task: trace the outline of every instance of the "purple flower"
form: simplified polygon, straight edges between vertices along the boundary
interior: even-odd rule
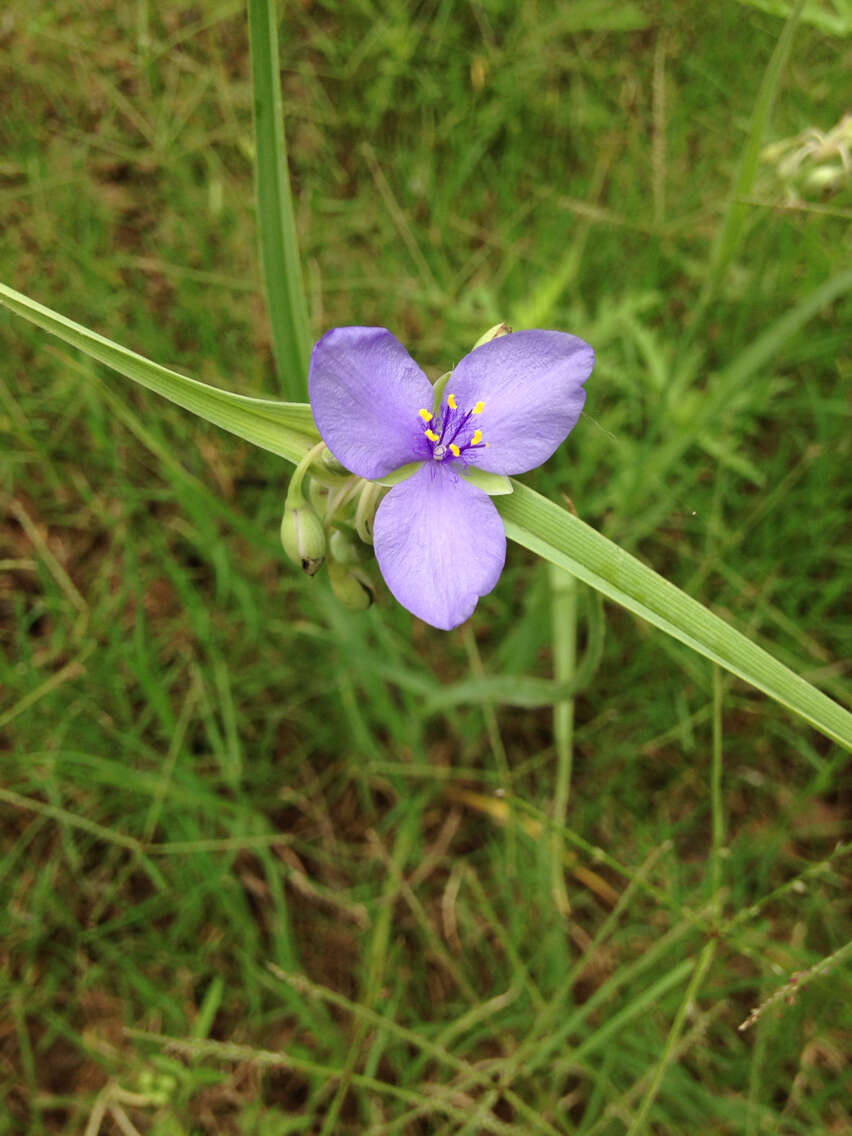
[[[383,498],[374,521],[374,545],[379,568],[397,601],[436,628],[449,630],[469,618],[479,598],[494,588],[504,565],[506,540],[502,519],[488,494],[465,477],[468,467],[503,475],[524,473],[546,461],[562,443],[579,418],[586,397],[583,385],[594,365],[594,350],[580,338],[556,331],[533,330],[510,333],[483,344],[462,359],[451,374],[437,408],[430,381],[397,339],[386,328],[344,327],[331,330],[313,348],[309,379],[311,405],[319,431],[330,452],[352,473],[378,481],[408,463],[424,463]]]

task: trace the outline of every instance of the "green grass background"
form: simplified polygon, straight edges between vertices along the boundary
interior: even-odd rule
[[[848,758],[807,726],[664,636],[577,591],[514,546],[503,579],[466,627],[445,635],[415,621],[386,595],[364,616],[340,609],[323,575],[308,581],[283,558],[277,538],[288,468],[112,375],[0,312],[0,749],[2,760],[0,1133],[402,1133],[837,1133],[849,1131],[849,967],[832,957],[848,942]],[[841,701],[848,672],[849,628],[849,300],[843,296],[813,317],[711,417],[715,375],[848,262],[852,191],[840,173],[822,190],[807,179],[816,167],[842,169],[829,142],[791,174],[761,161],[731,256],[713,279],[713,247],[748,138],[754,102],[789,5],[722,2],[301,1],[280,7],[282,79],[296,214],[314,335],[344,322],[387,325],[437,377],[496,321],[574,331],[598,351],[585,415],[561,452],[529,481],[617,540]],[[11,1],[0,16],[0,279],[159,362],[228,388],[269,396],[277,390],[257,246],[248,36],[241,3]],[[835,128],[844,114],[851,20],[841,0],[812,0],[796,33],[763,144]],[[598,668],[569,708],[482,702],[474,681],[484,676],[553,676],[571,647],[598,652]],[[793,977],[802,990],[779,999],[744,1033],[736,1026]],[[711,815],[713,753],[723,784]]]

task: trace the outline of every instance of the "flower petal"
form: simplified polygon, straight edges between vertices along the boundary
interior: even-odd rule
[[[410,462],[427,458],[431,453],[418,412],[420,408],[432,409],[433,390],[426,376],[399,341],[387,329],[368,327],[342,327],[327,332],[314,347],[309,372],[310,399],[316,424],[327,447],[345,467],[363,478],[379,478]]]
[[[447,384],[444,403],[452,392],[459,407],[472,408],[481,400],[483,407],[475,422],[488,447],[466,452],[465,460],[487,471],[506,474],[523,473],[545,462],[562,443],[578,420],[585,401],[583,385],[594,367],[594,351],[586,342],[575,336],[557,331],[529,330],[507,334],[475,349],[460,361]]]
[[[506,540],[503,522],[489,496],[457,475],[449,466],[429,461],[411,478],[392,489],[380,504],[374,523],[374,545],[379,567],[393,595],[403,606],[432,626],[448,631],[466,620],[473,612],[479,597],[494,589],[505,562]]]

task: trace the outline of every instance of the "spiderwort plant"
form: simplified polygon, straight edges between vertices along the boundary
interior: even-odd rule
[[[712,612],[591,527],[526,486],[515,486],[512,494],[501,499],[500,513],[511,523],[511,537],[550,562],[569,571],[630,612],[756,687],[846,748],[852,750],[852,714]],[[308,498],[332,525],[358,495],[353,531],[369,542],[372,536],[371,517],[381,486],[352,477],[325,449],[314,462],[310,453],[317,440],[314,417],[307,405],[260,400],[203,384],[151,361],[0,283],[0,305],[131,381],[149,389],[206,420],[298,466],[311,462]],[[329,438],[342,437],[342,454],[348,440],[389,439],[395,420],[382,410],[392,407],[405,432],[410,430],[410,408],[429,409],[418,402],[423,376],[392,337],[380,329],[354,329],[355,348],[360,336],[379,346],[378,372],[356,356],[354,371],[346,365],[347,335],[351,354],[353,332],[338,331],[318,354],[316,407]],[[575,393],[573,414],[539,456],[526,452],[526,432],[549,429],[548,413],[554,403],[561,408],[560,386],[542,359],[531,361],[528,374],[516,360],[499,357],[498,381],[505,367],[516,367],[518,381],[528,384],[504,452],[524,458],[518,470],[546,457],[570,429],[582,403],[582,371],[560,384]],[[848,290],[848,270],[821,284],[799,307],[812,313]],[[450,553],[470,539],[446,512],[437,528]],[[414,390],[382,379],[382,343],[386,362],[403,359],[402,373],[415,375]],[[469,380],[480,373],[479,359],[487,359],[486,346],[475,348],[465,365]],[[466,407],[455,381],[432,409],[438,420],[451,392]],[[477,393],[469,407],[483,400],[481,416],[483,440],[488,440],[486,393]],[[455,461],[459,475],[469,477],[476,467]],[[557,333],[519,332],[504,339],[510,345],[520,337]],[[395,443],[390,466],[407,457]],[[499,410],[503,383],[496,381],[494,409]],[[529,408],[542,409],[541,422],[529,421]],[[575,348],[588,351],[585,373],[591,369],[591,351],[574,340]],[[484,453],[500,455],[493,441]],[[416,460],[433,461],[431,450]],[[319,393],[328,383],[331,400]],[[777,345],[775,328],[768,337]],[[565,350],[557,353],[566,366]],[[421,417],[418,431],[428,428]]]
[[[400,342],[386,328],[345,327],[331,330],[314,346],[309,375],[310,399],[317,427],[330,452],[352,473],[374,482],[402,476],[383,499],[374,518],[373,539],[378,566],[393,595],[407,609],[436,628],[449,630],[469,618],[480,597],[494,589],[505,562],[506,538],[503,523],[487,492],[476,484],[474,471],[505,475],[525,473],[546,461],[563,442],[580,416],[586,398],[583,385],[594,367],[593,348],[576,336],[556,331],[534,330],[506,334],[478,346],[458,363],[445,384],[433,386]]]

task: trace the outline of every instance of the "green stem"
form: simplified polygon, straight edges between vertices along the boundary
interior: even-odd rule
[[[506,750],[502,739],[494,701],[484,700],[481,705],[490,747],[496,764],[499,786],[502,793],[507,796],[511,790],[511,774]],[[471,624],[467,622],[463,629],[463,640],[471,672],[475,679],[483,679],[486,673]],[[506,826],[506,846],[509,869],[513,879],[516,875],[517,863],[516,825],[509,814]]]
[[[562,831],[566,824],[572,772],[573,754],[574,698],[568,697],[555,703],[553,710],[553,728],[557,759],[556,780],[553,803],[553,816],[555,827],[551,830],[550,846],[552,894],[558,910],[565,915],[571,910],[566,887],[564,866],[565,849]],[[549,574],[552,602],[553,663],[555,683],[568,684],[574,679],[576,668],[578,583],[576,577],[555,565],[549,565]]]
[[[711,886],[716,905],[717,919],[722,917],[722,860],[724,848],[725,830],[722,790],[723,754],[722,744],[723,728],[722,715],[723,691],[722,672],[718,665],[713,666],[713,732],[711,778],[712,840],[711,869]]]
[[[309,450],[307,454],[299,461],[290,479],[286,500],[287,508],[298,508],[303,507],[305,503],[302,488],[303,481],[308,471],[325,448],[325,442],[319,442]]]
[[[671,1027],[663,1052],[656,1066],[652,1080],[640,1107],[626,1136],[639,1136],[644,1131],[647,1118],[672,1058],[673,1052],[679,1039],[688,1013],[692,1007],[696,995],[713,959],[717,945],[717,940],[711,940],[705,946],[694,969],[688,986]]]

